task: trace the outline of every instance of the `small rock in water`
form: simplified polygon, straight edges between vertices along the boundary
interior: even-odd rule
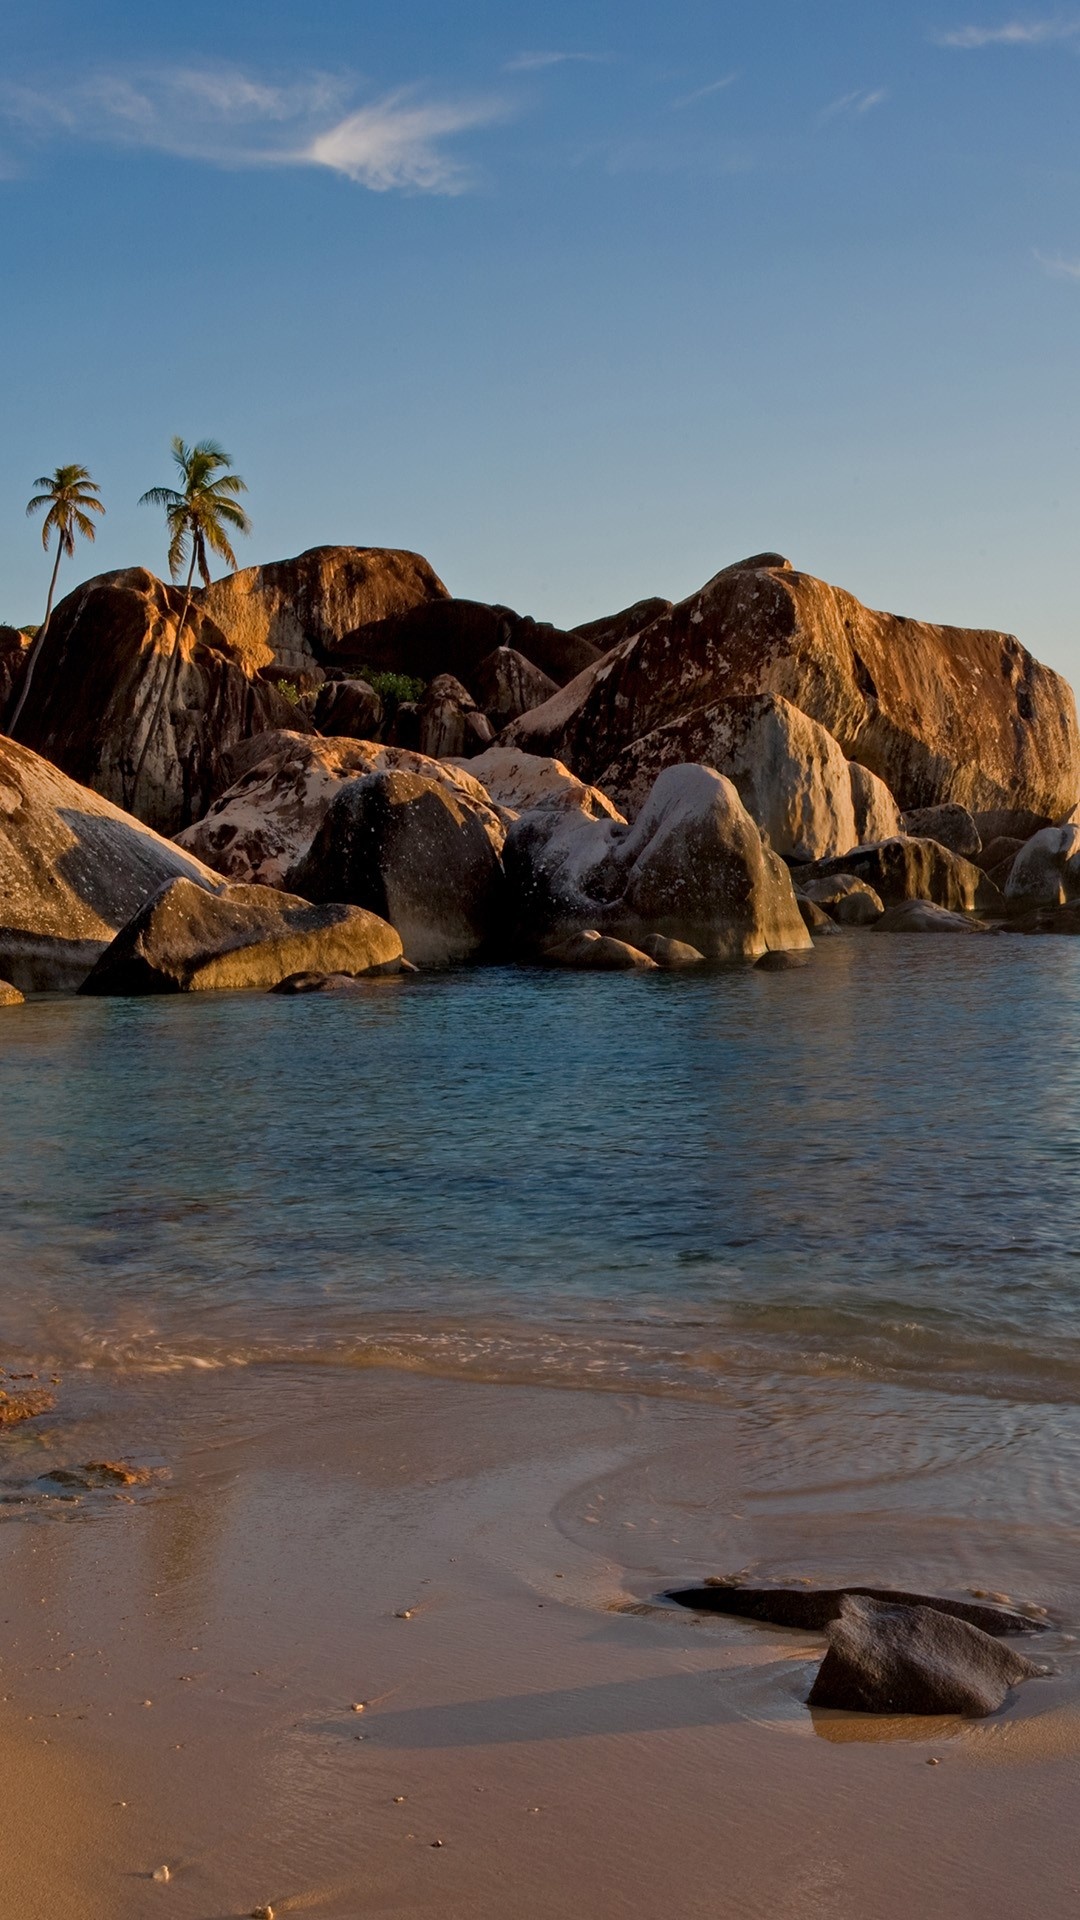
[[[275,1920],[274,1910],[272,1906],[268,1905],[264,1905],[252,1910],[251,1920]]]
[[[774,950],[762,954],[755,964],[756,969],[771,972],[798,969],[808,965],[810,956],[802,951]]]
[[[989,1634],[1002,1635],[1037,1633],[1044,1630],[1042,1621],[1009,1608],[948,1599],[896,1590],[854,1586],[838,1589],[820,1589],[808,1585],[797,1591],[785,1587],[759,1588],[744,1586],[733,1580],[710,1580],[704,1586],[669,1591],[666,1597],[694,1610],[721,1613],[801,1630],[822,1631],[839,1617],[846,1599],[853,1597],[906,1608],[925,1608],[963,1620]]]
[[[168,1883],[171,1879],[171,1873],[168,1865],[162,1865],[153,1872],[152,1878],[155,1883],[163,1884]]]
[[[866,1713],[897,1715],[956,1714],[983,1718],[1001,1708],[1012,1686],[1047,1672],[966,1621],[923,1606],[900,1606],[849,1596],[829,1630],[829,1649],[808,1696],[809,1705]]]

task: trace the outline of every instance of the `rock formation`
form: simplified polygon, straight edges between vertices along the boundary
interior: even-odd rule
[[[499,648],[510,647],[560,686],[600,659],[599,650],[582,638],[521,616],[506,608],[472,601],[447,599],[416,606],[412,611],[360,627],[326,652],[329,661],[397,672],[429,681],[446,672],[468,685],[481,662]]]
[[[209,889],[197,882],[179,878],[160,891],[123,928],[80,987],[83,995],[118,996],[217,990],[268,989],[297,972],[308,970],[356,975],[395,970],[402,958],[401,941],[385,921],[358,907],[335,903],[321,905],[258,885]]]
[[[926,900],[954,911],[1003,910],[1003,899],[997,887],[980,869],[935,842],[901,835],[883,842],[857,848],[835,858],[799,870],[800,889],[808,893],[813,880],[848,874],[869,884],[887,907],[905,900]]]
[[[421,753],[433,758],[467,758],[489,746],[494,741],[494,731],[488,718],[480,710],[464,686],[450,674],[441,674],[430,683],[417,705],[418,747]]]
[[[122,927],[164,883],[180,875],[215,886],[218,878],[201,863],[21,745],[0,736],[0,974],[24,991],[74,990]]]
[[[331,737],[371,740],[377,737],[383,718],[383,701],[368,683],[359,679],[327,680],[320,688],[313,709],[314,724],[320,734]]]
[[[952,912],[929,901],[913,899],[905,901],[891,907],[875,921],[875,931],[898,934],[947,933],[975,934],[986,930],[982,923],[963,914]]]
[[[884,909],[882,900],[870,884],[850,873],[841,872],[832,875],[798,876],[799,887],[802,898],[823,909],[837,924],[851,926],[868,926],[880,920]]]
[[[279,671],[287,675],[311,672],[355,629],[394,619],[428,602],[448,599],[447,590],[427,561],[415,553],[389,549],[330,546],[310,549],[294,559],[248,568],[214,583],[198,595],[201,608],[228,638],[230,649],[250,675]]]
[[[523,714],[541,705],[557,691],[556,683],[522,654],[510,646],[500,646],[481,660],[471,674],[468,684],[477,704],[489,717],[495,729],[501,729]]]
[[[171,671],[184,594],[142,569],[93,578],[61,602],[54,612],[19,728],[19,738],[71,776],[163,833],[173,833],[203,815],[217,788],[216,762],[220,753],[238,739],[281,725],[310,725],[271,685],[249,678],[220,630],[199,607],[193,607],[183,634],[180,661]],[[170,674],[168,702],[152,730],[149,750],[135,792],[135,774],[166,676]]]
[[[482,814],[488,835],[501,847],[505,829],[500,813],[489,805],[485,789],[466,770],[400,749],[346,739],[323,739],[280,730],[242,744],[225,757],[224,767],[234,780],[201,820],[177,836],[177,844],[232,881],[282,886],[287,873],[306,855],[331,805],[347,782],[378,772],[409,772],[438,781],[465,797]]]
[[[1005,888],[1005,896],[1010,907],[1051,908],[1073,904],[1080,899],[1080,826],[1068,825],[1043,829],[1029,839],[1016,854],[1012,862]]]
[[[503,871],[499,855],[503,830],[492,831],[490,809],[444,781],[392,770],[349,781],[334,799],[307,854],[288,875],[286,884],[314,900],[349,900],[365,906],[391,923],[400,935],[407,959],[421,967],[442,966],[473,958],[494,943],[503,931]]]
[[[580,971],[622,972],[631,971],[657,971],[657,963],[642,950],[592,929],[572,933],[545,945],[541,957],[547,965]]]
[[[938,806],[915,809],[903,815],[901,831],[909,836],[931,839],[967,859],[975,859],[982,853],[982,840],[974,819],[966,808],[956,803],[947,803]]]
[[[731,782],[704,766],[671,767],[660,775],[632,827],[613,820],[595,819],[573,810],[541,809],[523,814],[508,834],[505,859],[519,941],[536,946],[561,935],[592,928],[639,947],[643,936],[654,932],[690,943],[708,958],[726,962],[751,960],[770,949],[803,949],[811,946],[785,865],[764,843]]]
[[[918,1715],[955,1714],[982,1718],[1002,1707],[1012,1687],[1047,1671],[977,1627],[930,1607],[893,1606],[872,1599],[848,1597],[829,1629],[829,1649],[809,1696],[809,1705],[860,1712]]]
[[[654,597],[641,600],[613,615],[605,616],[576,626],[572,631],[575,636],[586,641],[603,654],[642,631],[656,620],[671,612],[673,604],[670,600]]]
[[[896,836],[902,831],[900,811],[891,792],[881,779],[856,761],[848,762],[856,832],[855,845],[861,845]]]
[[[1073,696],[1066,683],[1006,634],[936,626],[872,611],[846,592],[779,565],[747,570],[745,566],[718,574],[706,587],[620,645],[545,704],[512,723],[505,743],[564,758],[583,778],[595,778],[638,739],[721,700],[760,693],[778,694],[829,730],[846,754],[882,779],[905,810],[955,800],[974,813],[994,811],[1038,826],[1067,812],[1080,794],[1080,747]]]
[[[557,760],[494,746],[481,755],[458,764],[484,788],[494,806],[515,815],[539,808],[569,809],[592,817],[623,821],[623,816],[605,793],[582,782]]]

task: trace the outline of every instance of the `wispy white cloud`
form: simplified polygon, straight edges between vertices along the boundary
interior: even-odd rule
[[[1071,258],[1061,255],[1046,255],[1036,249],[1033,256],[1047,274],[1055,278],[1080,283],[1080,258]]]
[[[231,69],[174,68],[136,74],[97,73],[69,87],[32,88],[0,84],[0,116],[36,139],[71,139],[153,150],[225,168],[317,166],[330,169],[374,191],[462,192],[470,182],[469,168],[443,144],[454,136],[490,125],[507,114],[505,103],[497,100],[433,100],[407,88],[348,111],[352,81],[320,73],[280,85]]]
[[[671,102],[673,109],[682,109],[731,87],[739,77],[737,72],[732,72],[714,81],[699,87]]]
[[[820,125],[841,116],[863,116],[884,102],[888,97],[887,89],[878,88],[873,90],[859,89],[839,98],[831,103],[820,112],[818,118]]]
[[[611,58],[604,54],[550,50],[552,51],[524,51],[505,62],[503,71],[510,73],[536,72],[570,63],[603,64]]]
[[[937,44],[954,49],[973,50],[993,46],[1040,46],[1080,38],[1080,19],[1057,18],[1037,20],[1016,20],[989,27],[973,25],[939,33],[934,36]]]

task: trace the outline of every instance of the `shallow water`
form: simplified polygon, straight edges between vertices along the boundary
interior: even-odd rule
[[[838,1375],[1064,1405],[1080,1399],[1080,942],[1016,937],[893,939],[864,935],[821,943],[807,971],[612,978],[497,969],[376,983],[362,999],[210,996],[136,1001],[46,1000],[4,1016],[0,1028],[0,1349],[35,1364],[173,1367],[298,1358],[715,1395],[739,1375]]]

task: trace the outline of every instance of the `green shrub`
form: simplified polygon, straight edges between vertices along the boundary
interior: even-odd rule
[[[368,683],[383,701],[395,707],[401,704],[415,702],[421,698],[427,684],[422,680],[405,674],[361,668],[358,676]]]
[[[276,690],[291,706],[298,706],[301,699],[301,690],[290,681],[284,678],[280,678],[274,684]]]

